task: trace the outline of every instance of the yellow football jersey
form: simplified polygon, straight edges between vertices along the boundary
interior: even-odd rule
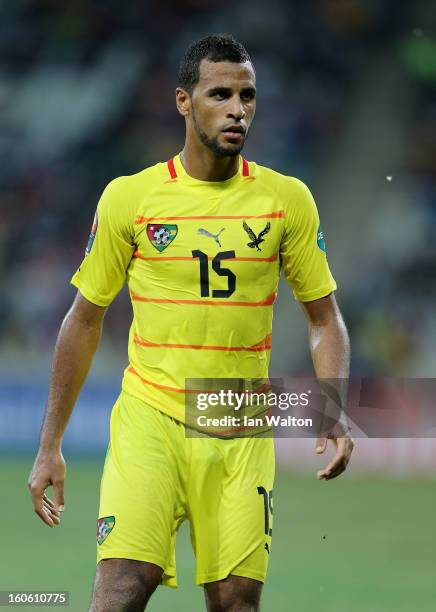
[[[166,163],[159,163],[134,175],[120,177],[109,183],[99,202],[84,260],[71,281],[90,302],[107,307],[127,280],[132,302],[133,318],[129,336],[129,363],[123,378],[122,389],[179,420],[184,421],[185,378],[267,378],[271,345],[272,311],[281,267],[293,290],[295,298],[304,302],[324,297],[337,288],[328,266],[317,209],[310,191],[300,180],[286,176],[241,158],[238,173],[226,181],[208,182],[189,177],[177,155]]]

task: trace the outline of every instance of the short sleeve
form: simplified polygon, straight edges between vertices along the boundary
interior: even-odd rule
[[[120,177],[108,184],[100,199],[83,261],[71,280],[72,284],[77,287],[86,299],[99,306],[108,306],[123,286],[126,280],[126,272],[132,257],[134,249],[133,226],[123,182],[127,177]]]
[[[280,250],[281,265],[286,278],[292,287],[295,298],[302,302],[311,301],[324,297],[336,289],[336,283],[330,271],[326,255],[325,244],[316,204],[310,191],[306,185],[296,178],[291,178],[287,192],[287,204],[285,208],[285,229],[282,239]]]

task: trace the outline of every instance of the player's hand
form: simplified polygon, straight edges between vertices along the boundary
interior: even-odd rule
[[[60,514],[64,508],[64,495],[63,491],[66,469],[65,461],[60,450],[42,453],[40,449],[37,456],[28,480],[28,485],[32,498],[34,509],[36,513],[44,523],[51,527],[53,527],[60,524]],[[50,485],[53,486],[53,494],[54,500],[49,499],[45,492]]]
[[[323,469],[317,472],[317,478],[320,480],[329,480],[338,476],[343,472],[344,472],[349,462],[354,446],[354,442],[352,438],[348,436],[344,437],[330,438],[336,449],[336,453],[331,462]],[[327,446],[327,442],[328,438],[324,437],[317,438],[316,447],[316,452],[319,454],[323,454]]]

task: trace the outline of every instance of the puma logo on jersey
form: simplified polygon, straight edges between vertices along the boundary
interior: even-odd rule
[[[244,220],[243,222],[243,227],[252,241],[246,244],[251,248],[255,248],[260,252],[259,244],[264,241],[263,235],[264,236],[270,231],[271,225],[269,221],[264,228],[257,237],[254,232],[248,225]]]
[[[206,230],[202,228],[197,229],[197,233],[214,239],[221,248],[221,242],[220,244],[219,238],[220,234],[226,229],[222,228],[217,234],[213,234]]]

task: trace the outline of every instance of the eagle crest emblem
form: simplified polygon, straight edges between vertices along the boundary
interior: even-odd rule
[[[269,232],[272,224],[268,222],[263,230],[256,236],[255,232],[252,230],[244,220],[243,223],[243,228],[247,233],[251,241],[246,245],[251,248],[255,248],[260,252],[259,244],[264,242],[264,236]]]

